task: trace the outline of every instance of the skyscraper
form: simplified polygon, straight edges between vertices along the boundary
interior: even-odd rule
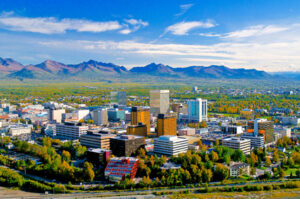
[[[207,119],[207,100],[205,99],[198,98],[194,100],[189,100],[188,103],[188,118],[190,122],[199,122],[206,121]]]
[[[172,115],[160,114],[158,115],[157,124],[157,134],[158,138],[159,136],[168,135],[177,136],[177,120],[176,115]]]
[[[107,125],[108,123],[108,114],[107,109],[98,109],[100,110],[95,110],[91,113],[93,113],[93,116],[94,124],[101,125]]]
[[[158,116],[158,114],[165,114],[169,112],[169,90],[151,90],[150,93],[150,104],[151,112],[154,116]]]
[[[131,116],[131,125],[139,125],[141,123],[146,125],[147,127],[147,133],[150,133],[150,112],[149,108],[139,107],[132,107]]]
[[[111,102],[113,103],[117,103],[119,105],[126,105],[127,101],[127,99],[126,92],[124,91],[112,91],[111,94]]]

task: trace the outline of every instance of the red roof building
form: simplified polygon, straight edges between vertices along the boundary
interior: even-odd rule
[[[105,170],[105,177],[111,181],[115,182],[118,181],[124,180],[126,176],[129,176],[131,180],[132,179],[134,178],[138,169],[139,164],[139,160],[135,158],[127,157],[123,157],[119,158],[111,158]]]

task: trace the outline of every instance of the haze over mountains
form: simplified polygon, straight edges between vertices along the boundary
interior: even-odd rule
[[[129,70],[123,66],[116,65],[112,63],[105,63],[91,60],[77,64],[66,64],[50,60],[48,60],[36,65],[29,65],[25,66],[15,60],[8,58],[0,58],[0,74],[2,78],[29,79],[60,79],[64,78],[81,79],[83,80],[92,78],[93,79],[100,79],[104,77],[109,78],[134,78],[143,76],[164,77],[175,77],[182,78],[186,77],[193,78],[212,78],[235,79],[259,79],[272,78],[273,76],[266,72],[253,69],[232,69],[225,66],[218,66],[214,65],[206,67],[202,66],[195,66],[176,68],[166,65],[152,63],[148,65],[139,67],[134,67]]]

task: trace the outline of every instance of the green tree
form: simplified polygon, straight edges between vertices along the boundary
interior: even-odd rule
[[[84,164],[83,171],[83,175],[85,180],[88,181],[93,181],[93,180],[95,176],[95,174],[93,170],[93,165],[90,163],[86,161]]]
[[[270,167],[271,163],[271,161],[269,157],[267,157],[265,162],[265,166],[268,167]]]
[[[217,181],[222,181],[227,179],[229,175],[229,169],[225,166],[221,164],[216,164],[216,166],[214,172],[214,180]]]
[[[245,157],[243,153],[240,149],[236,149],[238,150],[235,150],[232,156],[233,161],[244,162],[245,161]]]
[[[71,158],[71,154],[67,151],[63,150],[62,153],[62,157],[64,161],[69,162],[70,162]]]

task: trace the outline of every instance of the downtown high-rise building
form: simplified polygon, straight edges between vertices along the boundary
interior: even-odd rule
[[[159,136],[168,135],[177,136],[177,119],[176,115],[163,114],[159,114],[158,116],[157,123],[157,134],[158,138]]]
[[[99,125],[107,125],[108,123],[108,113],[106,108],[101,109],[95,110],[92,112],[94,124]]]
[[[136,125],[145,124],[147,128],[147,132],[149,135],[150,131],[150,112],[149,108],[141,107],[132,107],[131,116],[131,125]]]
[[[150,93],[150,104],[151,112],[154,116],[158,116],[158,114],[165,114],[169,112],[169,90],[151,90]]]
[[[191,122],[199,122],[206,121],[207,119],[207,101],[206,99],[196,98],[198,99],[190,100],[188,102],[188,120]]]

